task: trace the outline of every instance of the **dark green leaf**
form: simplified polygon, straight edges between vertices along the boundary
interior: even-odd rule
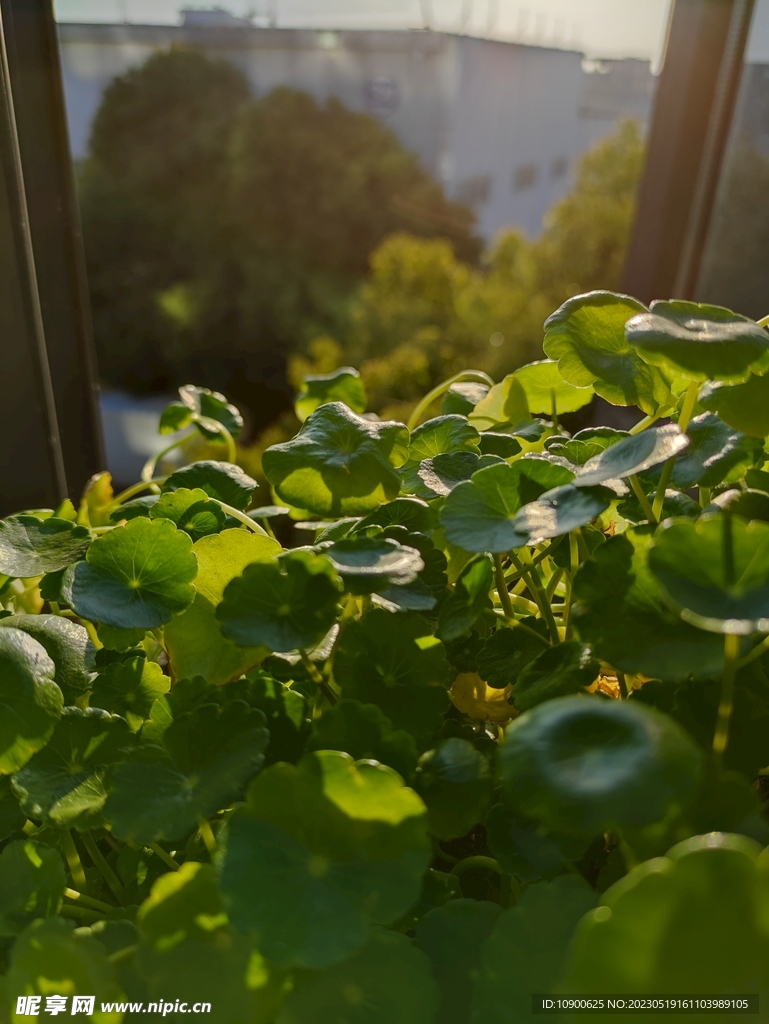
[[[723,482],[732,482],[741,478],[747,469],[757,461],[761,454],[761,443],[731,428],[714,414],[707,412],[692,419],[687,429],[690,445],[686,451],[678,455],[671,479],[673,486],[685,491],[696,484],[706,487],[713,487]]]
[[[493,584],[494,572],[491,560],[486,554],[480,554],[471,559],[462,570],[456,582],[454,590],[441,605],[437,634],[444,641],[452,640],[467,632],[474,624],[485,608],[492,608],[488,594]]]
[[[488,394],[489,386],[485,384],[474,382],[457,382],[449,387],[442,400],[442,413],[447,414],[458,414],[468,416],[479,402]]]
[[[314,722],[312,734],[307,741],[307,750],[335,750],[347,752],[356,760],[375,760],[391,767],[408,781],[413,776],[417,761],[417,750],[413,737],[406,730],[394,729],[390,721],[377,706],[347,699],[339,702],[336,706],[325,709],[321,717]]]
[[[340,402],[333,402],[317,409],[306,421],[294,439],[267,449],[263,456],[263,468],[278,496],[288,504],[304,508],[317,515],[337,517],[364,514],[397,496],[402,481],[397,470],[406,460],[409,435],[405,425],[391,421],[371,421],[356,415]]]
[[[502,464],[488,467],[475,474],[472,480],[461,484],[452,491],[441,513],[441,521],[447,537],[453,543],[467,551],[480,552],[504,552],[527,543],[530,534],[520,532],[514,525],[515,514],[525,505],[551,489],[570,482],[574,476],[569,470],[539,458],[523,458],[512,465]]]
[[[558,361],[558,369],[565,380],[578,387],[594,386],[595,392],[613,405],[638,405],[646,414],[655,414],[661,407],[673,404],[668,382],[660,370],[647,364],[625,337],[625,322],[646,307],[630,297],[605,291],[594,291],[568,300],[546,320],[544,350],[548,356]]]
[[[556,361],[549,359],[529,364],[515,371],[515,377],[524,388],[530,412],[550,416],[557,416],[577,411],[592,401],[595,392],[591,386],[577,387],[567,382],[561,375]]]
[[[545,442],[545,449],[552,454],[565,458],[575,466],[583,466],[591,459],[601,454],[609,447],[630,436],[627,431],[622,431],[607,427],[587,428],[578,432],[570,439],[559,434],[549,438]]]
[[[695,798],[703,763],[703,754],[672,719],[632,702],[607,700],[589,696],[574,696],[545,702],[511,722],[500,750],[500,773],[514,809],[550,828],[576,832],[598,832],[613,824],[645,824],[661,820],[672,806],[683,811]]]
[[[534,823],[517,814],[506,804],[496,804],[489,812],[485,820],[489,850],[505,870],[526,882],[549,879],[561,874],[582,857],[588,842],[584,836],[576,837],[555,833],[544,834],[536,830]]]
[[[460,451],[428,458],[419,464],[409,463],[403,470],[404,478],[403,489],[425,499],[447,496],[459,483],[470,479],[475,472],[488,466],[501,463],[499,457],[491,455],[480,456],[474,452]]]
[[[175,433],[192,424],[192,411],[184,402],[174,401],[167,405],[161,414],[158,428],[158,432],[162,435],[166,435]]]
[[[416,428],[411,434],[408,456],[409,462],[417,463],[440,454],[467,451],[478,454],[479,432],[470,424],[465,416],[455,415],[445,415],[429,420]]]
[[[258,484],[238,466],[224,461],[203,460],[194,463],[176,471],[168,478],[163,486],[164,493],[182,488],[187,489],[200,489],[209,497],[240,510],[247,508]]]
[[[182,403],[192,414],[214,420],[222,424],[234,439],[240,435],[244,422],[239,410],[227,401],[224,395],[193,385],[184,385],[178,388]],[[196,426],[206,439],[215,442],[224,440],[221,433],[198,422]],[[163,419],[161,418],[161,433],[172,432],[185,424],[181,422],[171,430],[163,430]]]
[[[484,1024],[508,1024],[512,1021],[524,1020],[531,1015],[532,993],[546,994],[554,991],[564,968],[570,938],[575,926],[582,916],[595,905],[596,897],[582,880],[574,875],[563,875],[550,882],[543,882],[529,886],[516,906],[506,911],[499,917],[491,934],[481,950],[472,1003],[472,1020]]]
[[[431,910],[419,921],[415,930],[417,944],[429,957],[433,967],[433,972],[441,991],[441,1003],[435,1020],[436,1024],[465,1024],[469,1019],[473,980],[480,965],[480,951],[502,910],[498,904],[482,900],[457,899]]]
[[[158,502],[151,507],[149,515],[151,519],[169,519],[180,529],[188,533],[194,541],[205,535],[220,532],[226,524],[226,515],[218,502],[208,499],[206,493],[200,488],[193,489],[179,488],[178,490],[167,492],[161,496]]]
[[[467,740],[449,737],[421,757],[417,768],[416,788],[428,808],[429,831],[439,839],[448,840],[466,835],[483,817],[489,805],[491,781],[487,760]]]
[[[227,918],[217,886],[216,872],[214,866],[190,861],[181,865],[179,870],[163,875],[155,881],[149,896],[138,909],[137,920],[144,939],[158,951],[167,952],[189,937],[201,942],[215,944],[222,928],[227,926]]]
[[[504,459],[508,459],[522,451],[520,443],[512,435],[490,431],[485,431],[480,436],[479,448],[482,455],[495,455]]]
[[[414,734],[420,747],[439,726],[441,718],[448,705],[448,696],[444,688],[448,671],[443,644],[433,636],[427,623],[416,614],[391,614],[381,609],[374,609],[361,620],[350,622],[339,645],[334,664],[334,677],[346,697],[378,705],[398,729],[405,729]]]
[[[223,635],[216,609],[222,600],[226,586],[240,575],[248,565],[270,559],[281,550],[276,540],[239,529],[229,529],[216,536],[205,537],[196,542],[193,548],[198,564],[195,599],[190,607],[166,626],[164,637],[172,670],[177,679],[199,675],[218,685],[238,676],[260,662],[269,651],[265,646],[239,646]]]
[[[362,1024],[434,1024],[439,998],[436,984],[431,975],[429,960],[407,937],[393,932],[375,930],[362,949],[348,960],[326,971],[303,988],[293,991],[276,1020],[277,1024]]]
[[[312,647],[320,641],[334,622],[341,584],[331,561],[323,556],[307,551],[296,550],[288,553],[276,561],[255,563],[246,567],[241,576],[234,579],[225,587],[223,599],[216,612],[224,636],[241,646],[263,645],[274,651],[286,652]]]
[[[190,605],[195,595],[194,581],[197,571],[197,563],[190,538],[167,520],[151,520],[138,518],[105,534],[89,546],[86,560],[70,567],[65,574],[63,590],[69,604],[84,618],[122,628],[152,628],[163,624]]]
[[[350,956],[368,939],[371,923],[387,924],[406,911],[419,895],[420,878],[429,860],[424,804],[391,769],[373,762],[354,762],[350,756],[333,750],[308,754],[297,767],[280,763],[265,770],[249,787],[246,805],[231,819],[220,881],[234,925],[243,930],[256,929],[263,954],[280,966],[328,967]]]
[[[545,540],[561,536],[586,525],[608,508],[615,495],[605,487],[594,487],[563,485],[547,492],[528,504],[517,513],[512,522],[512,526],[517,536],[526,537],[525,544],[536,545]],[[519,543],[511,546],[523,546]]]
[[[547,628],[543,621],[532,616],[522,619],[522,624],[528,629],[498,627],[480,652],[477,669],[480,676],[493,688],[502,689],[515,684],[523,668],[547,649],[549,643]],[[528,631],[533,630],[541,636],[540,641]]]
[[[393,526],[401,526],[410,532],[416,532],[429,535],[438,527],[438,517],[434,509],[425,502],[417,498],[409,497],[399,497],[393,501],[381,506],[359,521],[353,528],[354,533],[362,532],[373,526],[378,526],[384,529]],[[326,539],[322,535],[319,540]]]
[[[298,691],[271,677],[267,673],[257,669],[252,671],[245,680],[236,681],[224,688],[224,695],[231,693],[244,699],[252,707],[258,708],[265,716],[270,736],[265,758],[266,765],[279,761],[296,762],[300,756],[311,729],[311,703]]]
[[[69,707],[64,710],[47,746],[33,756],[26,766],[14,776],[12,785],[21,806],[29,817],[54,827],[90,828],[102,824],[101,812],[106,799],[105,778],[108,766],[123,759],[124,753],[131,744],[133,737],[125,719],[96,708],[82,709]]]
[[[53,517],[43,519],[36,516],[23,514],[0,520],[0,572],[6,576],[27,578],[58,571],[83,557],[91,540],[91,532],[86,526],[77,526],[70,521]]]
[[[366,410],[367,399],[365,389],[359,373],[356,369],[349,367],[342,367],[330,373],[304,377],[302,389],[295,400],[294,407],[298,419],[303,422],[321,405],[336,402],[343,403],[355,413],[362,413]]]
[[[65,703],[74,704],[77,697],[89,689],[93,668],[94,648],[85,629],[81,625],[61,616],[51,615],[23,615],[9,616],[0,620],[0,627],[10,627],[20,629],[35,639],[44,647],[55,666],[55,681],[64,695]]]
[[[660,584],[669,603],[685,621],[710,632],[746,634],[769,631],[769,524],[758,521],[748,523],[727,513],[707,514],[696,521],[676,520],[666,522],[656,534],[649,552],[649,567]]]
[[[57,850],[30,840],[13,842],[7,845],[0,856],[0,936],[16,935],[36,918],[45,917],[57,914],[62,906],[66,877],[61,856]]]
[[[591,649],[575,640],[569,640],[546,649],[523,667],[514,686],[510,699],[519,711],[524,711],[553,698],[577,693],[594,682],[599,674],[600,665],[592,656]]]
[[[673,517],[682,517],[697,518],[702,512],[701,506],[695,501],[679,491],[668,488],[666,490],[660,515],[660,521]],[[634,493],[631,493],[617,504],[617,512],[631,524],[636,525],[648,522],[647,515]],[[651,491],[646,495],[651,507],[656,495],[656,491]]]
[[[694,837],[673,848],[666,857],[643,863],[605,893],[598,908],[583,919],[575,933],[571,966],[562,985],[571,993],[604,991],[613,993],[706,992],[714,996],[765,989],[769,948],[766,923],[761,911],[767,896],[766,871],[755,862],[761,847],[744,837],[713,834]],[[625,940],[632,933],[632,949]]]
[[[648,363],[669,367],[694,380],[745,381],[751,369],[760,374],[769,369],[769,333],[753,321],[722,307],[678,300],[653,302],[649,311],[635,316],[626,324],[626,336]]]
[[[753,469],[749,469],[745,475],[745,480],[749,489],[756,490],[769,494],[769,473],[765,470]]]
[[[764,439],[769,433],[769,376],[757,376],[751,374],[744,383],[733,385],[714,383],[706,384],[700,393],[699,403],[702,408],[717,413],[721,419],[730,426],[752,437]]]
[[[689,446],[689,440],[676,424],[669,424],[662,427],[649,429],[638,434],[624,438],[589,460],[578,473],[574,484],[581,487],[590,486],[640,473],[677,455]]]
[[[379,537],[354,536],[333,542],[322,548],[323,555],[329,559],[344,582],[347,592],[359,595],[377,592],[388,586],[402,586],[412,583],[424,566],[420,553],[416,549],[398,544],[395,540]]]
[[[159,665],[141,656],[137,656],[114,662],[97,674],[89,700],[90,708],[101,708],[125,719],[132,731],[137,732],[149,716],[153,703],[170,689],[170,680],[163,672]]]
[[[583,640],[591,646],[598,657],[626,673],[642,673],[650,677],[673,679],[704,678],[720,674],[723,664],[723,642],[680,620],[665,604],[660,587],[648,568],[647,555],[653,532],[647,527],[640,527],[610,539],[595,550],[591,560],[582,565],[575,576],[572,620]]]
[[[160,499],[160,495],[156,494],[151,494],[134,499],[116,507],[110,515],[110,523],[118,523],[122,521],[140,517],[148,517],[151,509]]]
[[[732,515],[738,516],[747,521],[758,520],[769,522],[769,495],[763,491],[749,489],[745,490],[733,489],[718,495],[712,505],[708,506],[707,512],[719,509]]]
[[[25,632],[12,628],[0,629],[0,774],[12,774],[28,762],[32,755],[47,743],[62,712],[63,699],[61,691],[54,681],[55,665],[43,646]]]

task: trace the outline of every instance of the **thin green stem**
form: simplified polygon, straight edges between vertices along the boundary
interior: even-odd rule
[[[154,486],[160,485],[166,481],[168,477],[158,477],[135,484],[126,489],[113,498],[110,507],[121,505],[143,491],[147,490]]]
[[[119,879],[99,849],[93,836],[90,832],[86,831],[81,834],[83,843],[94,865],[119,902],[122,903],[126,896],[125,891]]]
[[[545,592],[549,603],[550,602],[564,573],[564,569],[557,567],[555,571],[548,582]]]
[[[86,926],[105,919],[104,915],[84,907],[78,907],[67,905],[63,905],[58,912],[59,916],[79,921]]]
[[[149,849],[170,868],[175,871],[179,869],[180,865],[175,859],[156,842],[150,842],[147,847]]]
[[[84,888],[87,886],[87,881],[80,857],[72,835],[68,828],[61,828],[61,845],[73,880],[77,886]]]
[[[309,676],[318,686],[320,690],[333,706],[336,704],[338,699],[336,694],[332,689],[328,681],[322,675],[316,666],[309,657],[306,651],[301,651],[300,654],[302,662]]]
[[[769,636],[767,636],[758,644],[743,658],[738,661],[738,668],[741,668],[752,662],[769,650]]]
[[[556,393],[554,388],[550,388],[551,396],[551,414],[554,428],[556,431],[560,430],[557,413],[557,406]]]
[[[130,959],[140,948],[139,944],[134,944],[118,950],[112,954],[108,955],[107,959],[113,966],[118,965]]]
[[[213,858],[218,851],[218,845],[209,821],[203,817],[198,818],[199,832],[209,854]]]
[[[621,695],[623,699],[628,699],[628,690],[626,681],[625,674],[618,670],[616,674],[619,688]]]
[[[653,508],[648,499],[641,486],[637,476],[635,474],[628,477],[631,486],[636,497],[640,503],[646,517],[649,522],[655,525],[657,524],[657,519],[654,513]]]
[[[481,371],[467,370],[454,375],[431,390],[417,405],[409,418],[407,425],[410,432],[418,425],[423,414],[427,411],[434,401],[447,391],[455,383],[462,381],[471,381],[494,386],[494,380]]]
[[[699,494],[699,504],[703,509],[709,505],[711,501],[711,488],[701,486],[698,488]]]
[[[102,649],[103,645],[98,635],[95,625],[88,620],[80,617],[76,619],[85,629],[94,647],[97,651]]]
[[[529,573],[529,567],[525,567],[513,550],[508,555],[520,572],[527,580],[529,589],[538,607],[540,612],[548,627],[552,643],[557,645],[560,641],[560,635],[548,600],[537,576],[537,571],[534,566]]]
[[[686,432],[695,407],[699,393],[700,385],[697,381],[692,381],[688,386],[678,421],[678,425],[681,431]]]
[[[152,456],[145,462],[140,475],[140,479],[146,483],[151,483],[156,468],[159,462],[172,451],[182,445],[194,436],[195,430],[176,440],[156,454]]]
[[[526,625],[519,620],[515,618],[509,621],[509,624],[513,627],[521,630],[535,638],[546,647],[550,647],[550,643],[548,640],[535,630]]]
[[[63,894],[67,898],[77,902],[87,908],[105,913],[112,911],[115,907],[107,903],[89,896],[72,888],[66,887]]]
[[[536,566],[550,556],[563,540],[563,535],[549,544],[541,551],[536,555],[532,557],[531,565]],[[508,569],[505,575],[506,580],[510,583],[520,579],[520,574],[513,567]]]
[[[726,634],[724,638],[724,666],[722,674],[722,685],[716,725],[713,741],[713,752],[719,764],[728,746],[730,726],[734,703],[735,680],[738,664],[740,644],[740,637],[735,634]]]
[[[664,464],[656,491],[652,508],[655,520],[660,521],[666,493],[672,474],[675,464],[676,456],[672,456]]]
[[[231,506],[221,501],[217,501],[221,508],[229,515],[237,519],[250,529],[252,532],[265,537],[269,536],[263,528],[246,514]]]
[[[632,436],[640,433],[647,429],[651,426],[659,419],[662,414],[662,410],[654,415],[648,415],[632,427],[630,428],[629,432]]]
[[[514,612],[504,573],[501,554],[495,554],[494,557],[496,589],[506,618],[510,619],[514,619]]]
[[[234,464],[237,460],[237,449],[235,441],[227,427],[222,423],[217,420],[204,416],[194,415],[193,421],[210,430],[218,433],[223,437],[228,449],[228,461]]]

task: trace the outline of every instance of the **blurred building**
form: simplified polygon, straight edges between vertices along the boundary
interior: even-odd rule
[[[107,85],[115,76],[144,61],[154,51],[176,44],[196,46],[211,56],[228,58],[248,76],[256,96],[282,85],[302,89],[322,101],[333,95],[354,110],[371,113],[386,123],[443,183],[449,195],[474,207],[481,233],[489,240],[504,226],[521,226],[533,235],[539,233],[545,212],[570,186],[577,159],[597,140],[611,133],[619,119],[633,117],[646,125],[655,85],[648,62],[635,60],[586,62],[580,52],[496,41],[432,31],[309,30],[259,27],[217,11],[186,11],[181,26],[61,23],[60,27],[62,63],[72,146],[76,159],[86,155],[91,122]]]

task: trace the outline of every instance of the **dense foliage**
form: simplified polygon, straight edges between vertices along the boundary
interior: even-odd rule
[[[295,403],[300,432],[263,456],[276,506],[232,460],[242,418],[219,394],[187,386],[160,419],[171,445],[136,486],[114,496],[106,473],[92,479],[78,507],[26,511],[0,521],[0,688],[4,709],[0,725],[0,914],[6,995],[95,993],[98,1001],[211,1000],[216,1024],[504,1024],[529,1017],[532,993],[769,993],[769,867],[763,778],[769,762],[769,468],[769,331],[727,309],[684,302],[641,303],[620,294],[593,292],[569,300],[545,322],[545,358],[495,383],[473,370],[426,395],[406,424],[366,414],[366,391],[353,368],[307,379]],[[569,435],[561,421],[596,395],[645,414],[630,432],[600,426]],[[224,460],[171,463],[198,432],[220,446]],[[114,1009],[96,1020],[153,1019]]]
[[[334,98],[321,107],[308,95],[281,87],[256,100],[243,73],[225,60],[211,60],[198,51],[173,47],[113,80],[94,120],[89,156],[80,171],[80,196],[100,370],[106,382],[135,391],[160,390],[197,374],[249,402],[258,418],[283,406],[285,352],[335,323],[339,307],[365,277],[371,251],[392,231],[448,238],[461,257],[472,260],[479,254],[469,210],[446,199],[440,186],[387,128],[371,117],[351,112]]]

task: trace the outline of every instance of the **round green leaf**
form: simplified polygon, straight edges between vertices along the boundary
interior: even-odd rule
[[[17,935],[35,918],[46,917],[57,914],[62,905],[66,879],[65,871],[61,856],[56,849],[30,840],[13,841],[5,847],[0,855],[0,935],[7,936]]]
[[[217,535],[202,538],[194,544],[193,551],[198,561],[198,571],[195,581],[196,594],[193,603],[180,615],[173,618],[163,632],[173,674],[178,679],[200,676],[217,685],[237,677],[261,661],[269,651],[264,645],[239,646],[223,634],[216,610],[229,583],[241,575],[248,565],[269,560],[281,550],[278,541],[239,529],[228,529]]]
[[[524,711],[553,698],[577,693],[594,682],[599,674],[600,665],[592,656],[591,649],[575,640],[569,640],[544,650],[524,666],[515,683],[511,696],[511,701],[519,711]]]
[[[582,467],[591,459],[601,454],[609,447],[630,436],[627,431],[623,431],[607,427],[587,428],[578,432],[571,438],[561,435],[552,436],[546,439],[545,448],[549,453],[566,459],[576,467]]]
[[[137,923],[140,927],[143,939],[160,952],[167,952],[189,938],[206,943],[215,943],[221,931],[228,921],[217,886],[216,872],[213,865],[187,861],[177,870],[161,876],[154,882],[150,894],[140,907],[137,914]]]
[[[425,566],[419,551],[383,537],[371,538],[362,535],[336,541],[322,548],[322,552],[332,563],[344,582],[347,592],[358,595],[376,592],[386,586],[403,586],[413,582]]]
[[[69,707],[64,710],[47,746],[33,756],[24,768],[13,777],[12,786],[22,808],[29,817],[55,827],[91,828],[102,823],[101,812],[106,800],[105,777],[108,766],[121,760],[134,739],[124,719],[97,708],[82,709]]]
[[[90,1019],[98,1024],[120,1024],[121,1016],[120,1011],[102,1009],[102,1003],[112,1004],[123,999],[124,995],[115,979],[114,968],[110,964],[104,944],[76,929],[76,923],[57,917],[34,920],[18,938],[12,949],[11,964],[6,977],[7,991],[15,996],[20,993],[41,995],[43,1007],[47,996],[54,993],[95,997],[95,1009]]]
[[[479,655],[477,669],[480,676],[493,688],[502,689],[515,684],[522,670],[539,655],[548,649],[549,643],[546,625],[540,620],[533,617],[528,617],[521,621],[528,629],[498,627],[491,637],[487,640]],[[541,636],[540,640],[531,634],[532,629]]]
[[[507,794],[516,810],[554,830],[599,832],[612,824],[645,824],[658,821],[673,807],[684,810],[696,795],[704,755],[672,719],[638,704],[586,696],[576,696],[547,701],[511,722],[500,750],[500,771]]]
[[[350,621],[339,644],[334,663],[334,677],[346,697],[377,705],[398,729],[405,729],[414,735],[419,745],[424,744],[438,727],[449,702],[445,687],[448,671],[444,646],[432,633],[427,623],[418,615],[406,613],[393,615],[381,609],[374,609],[359,620]]]
[[[227,462],[210,460],[203,460],[184,467],[176,471],[168,478],[163,486],[163,491],[167,492],[179,489],[200,489],[209,497],[243,511],[248,507],[257,486],[256,482],[238,466]]]
[[[305,422],[297,435],[290,441],[267,448],[263,456],[264,471],[279,497],[289,505],[304,508],[317,515],[336,517],[364,514],[397,496],[401,481],[397,468],[407,460],[409,434],[405,425],[391,421],[372,421],[356,415],[340,402],[332,402],[317,409]]]
[[[353,533],[363,532],[371,527],[378,526],[384,529],[393,526],[400,526],[411,532],[417,532],[429,535],[438,527],[438,518],[436,512],[425,501],[412,497],[399,497],[393,501],[381,506],[353,525],[352,529]],[[322,535],[319,540],[326,539]]]
[[[514,375],[525,391],[530,412],[553,416],[557,416],[577,411],[592,401],[594,394],[592,386],[576,387],[564,380],[559,371],[556,360],[549,359],[531,363],[518,369]]]
[[[560,374],[568,382],[577,387],[594,387],[596,393],[614,405],[638,405],[646,414],[655,414],[661,407],[674,404],[668,382],[660,370],[644,361],[625,337],[625,324],[632,316],[646,309],[642,304],[627,296],[604,291],[595,291],[568,299],[545,323],[544,351],[549,357],[557,361]]]
[[[193,414],[218,421],[226,428],[233,438],[237,438],[243,429],[244,421],[238,409],[227,401],[224,395],[193,385],[184,385],[178,388],[182,404]],[[221,443],[224,439],[221,433],[202,424],[196,423],[197,429],[210,441]],[[186,424],[179,422],[174,431]],[[162,429],[163,423],[161,418],[161,433],[168,432]],[[168,418],[165,423],[168,427]]]
[[[462,570],[456,582],[454,590],[444,601],[441,606],[437,633],[441,640],[448,641],[455,639],[470,630],[483,610],[491,607],[489,592],[493,584],[494,572],[491,560],[486,554],[480,554],[471,559]]]
[[[711,380],[741,382],[746,380],[751,369],[760,375],[769,369],[769,333],[753,321],[722,307],[677,300],[652,302],[650,309],[631,318],[626,325],[626,337],[648,363],[666,367],[671,367],[685,376],[698,381]]]
[[[474,408],[489,392],[489,386],[479,382],[458,382],[451,385],[442,398],[442,413],[447,414],[458,414],[468,416]]]
[[[190,538],[168,521],[138,518],[103,535],[90,546],[85,560],[67,569],[62,586],[67,602],[84,618],[123,628],[151,628],[162,625],[191,604],[196,591],[192,584],[197,572],[197,563]]]
[[[441,513],[441,522],[448,540],[467,551],[501,553],[526,544],[529,538],[528,532],[522,533],[514,524],[515,516],[522,507],[553,488],[569,483],[575,477],[571,471],[541,458],[522,458],[512,465],[504,464],[494,465],[478,471],[471,481],[462,483],[451,492]]]
[[[524,544],[537,545],[544,540],[561,536],[588,524],[609,507],[614,497],[613,493],[605,487],[592,487],[565,485],[548,491],[522,508],[515,516],[511,525],[516,535],[526,538]],[[510,547],[523,546],[520,542]]]
[[[420,464],[412,463],[404,467],[404,476],[403,489],[424,499],[432,499],[448,495],[459,483],[471,479],[474,473],[491,465],[499,464],[503,461],[498,456],[490,455],[481,456],[469,451],[461,451],[434,456],[423,460]]]
[[[108,799],[103,814],[118,838],[144,844],[162,839],[177,840],[196,826],[198,820],[226,807],[240,795],[243,786],[261,767],[269,737],[260,711],[249,716],[247,704],[236,701],[227,708],[208,705],[182,716],[173,736],[164,735],[163,741],[174,748],[175,761],[163,749],[147,746],[138,748],[132,759],[117,765],[111,774]],[[176,723],[166,729],[167,735]]]
[[[355,413],[362,413],[366,410],[367,398],[364,386],[358,371],[351,367],[342,367],[330,373],[304,377],[302,388],[295,401],[294,408],[298,419],[303,422],[321,405],[336,402],[343,403]]]
[[[489,849],[505,871],[526,882],[553,878],[570,869],[583,858],[588,842],[585,836],[573,836],[550,832],[547,836],[537,830],[534,824],[512,810],[508,803],[500,803],[491,808],[485,820]]]
[[[85,629],[79,624],[58,615],[32,615],[20,614],[0,619],[0,627],[21,629],[36,640],[44,647],[55,666],[55,681],[64,695],[65,703],[74,704],[76,699],[90,688],[93,671],[94,648]]]
[[[671,479],[672,485],[684,491],[698,484],[704,487],[713,487],[725,481],[730,482],[743,478],[746,470],[761,457],[761,446],[758,441],[730,427],[713,413],[707,412],[692,419],[687,428],[690,445],[684,452],[678,455]]]
[[[495,384],[476,405],[468,417],[469,423],[479,431],[483,431],[498,428],[515,427],[530,420],[531,416],[526,397],[526,393],[522,385],[515,375],[509,373],[500,384]]]
[[[92,536],[90,530],[84,526],[77,526],[70,521],[53,517],[43,519],[33,515],[21,514],[0,521],[0,572],[6,576],[27,578],[58,571],[82,558],[86,552]]]
[[[503,459],[507,459],[520,453],[522,449],[520,443],[512,435],[490,431],[485,431],[480,436],[479,448],[482,455],[495,455]]]
[[[606,450],[590,459],[577,474],[575,484],[581,487],[592,486],[639,473],[661,463],[685,450],[689,445],[689,439],[676,424],[669,424],[662,427],[649,429],[639,434],[627,437],[610,446]]]
[[[654,532],[648,527],[639,527],[612,538],[599,546],[576,573],[573,588],[572,620],[580,637],[592,647],[596,656],[626,673],[641,673],[650,677],[667,679],[708,678],[719,675],[723,666],[723,641],[682,621],[665,603],[660,586],[648,568],[647,553]]]
[[[234,924],[242,930],[255,929],[264,956],[281,966],[327,967],[349,956],[367,940],[371,923],[388,924],[408,909],[420,892],[420,878],[429,860],[424,803],[391,769],[371,761],[354,762],[350,756],[334,750],[308,754],[297,766],[278,764],[266,769],[249,787],[246,805],[230,820],[220,882]]]
[[[251,671],[246,679],[230,683],[220,691],[224,697],[230,691],[242,697],[251,707],[258,708],[265,716],[270,736],[265,758],[266,765],[279,761],[296,762],[300,757],[312,725],[310,718],[311,704],[300,692],[277,680],[261,669]]]
[[[405,935],[376,929],[364,947],[349,959],[326,971],[306,986],[292,992],[276,1020],[276,1024],[370,1024],[433,1024],[439,1000],[436,984],[431,973],[429,960]]]
[[[25,632],[12,628],[0,629],[0,774],[12,774],[28,762],[32,755],[47,743],[62,712],[63,700],[61,691],[54,681],[55,666],[43,646]]]
[[[251,564],[225,587],[223,599],[216,612],[223,634],[241,647],[263,645],[273,651],[286,652],[313,647],[320,641],[334,623],[337,603],[342,587],[333,565],[328,558],[308,551],[296,550],[283,555],[279,560]]]
[[[478,454],[478,445],[480,438],[478,430],[470,424],[465,416],[453,414],[440,416],[427,421],[415,429],[411,434],[408,456],[409,461],[417,463],[440,454],[462,451],[470,451]]]
[[[391,722],[378,707],[372,704],[363,704],[355,700],[343,699],[335,706],[326,708],[320,718],[314,722],[312,734],[307,741],[306,747],[307,751],[322,750],[335,750],[347,752],[356,760],[375,760],[390,767],[408,781],[413,775],[417,761],[417,750],[414,739],[409,733],[401,729],[394,729]]]
[[[517,904],[500,915],[487,941],[481,949],[472,1002],[472,1020],[484,1024],[508,1024],[512,1021],[526,1020],[531,1014],[533,993],[546,994],[554,991],[565,966],[570,937],[579,919],[595,905],[596,896],[580,878],[573,874],[559,876],[551,882],[543,882],[529,886]]]
[[[116,507],[110,514],[110,523],[115,524],[125,520],[141,517],[148,517],[151,509],[160,499],[160,495],[156,494],[151,494],[134,499]]]
[[[103,709],[126,720],[131,730],[136,733],[149,717],[152,706],[156,700],[169,691],[170,681],[156,662],[149,661],[142,654],[110,663],[95,678],[89,700],[90,707]]]
[[[698,521],[670,520],[660,528],[649,551],[649,565],[670,604],[685,621],[710,632],[749,634],[757,631],[769,633],[769,524],[758,521],[748,523],[727,513],[703,515]]]
[[[464,836],[482,819],[489,804],[491,781],[487,760],[471,743],[464,739],[454,737],[444,740],[421,757],[418,765],[415,787],[427,806],[430,832],[440,839],[446,840]]]
[[[769,375],[759,376],[751,374],[744,383],[733,385],[718,383],[707,383],[700,393],[699,403],[702,408],[717,413],[721,419],[730,426],[752,437],[764,439],[769,433]]]
[[[491,932],[502,910],[499,905],[486,900],[456,899],[431,910],[418,921],[415,931],[417,945],[429,956],[441,993],[441,1003],[436,1020],[443,1024],[468,1024],[473,981],[479,965],[481,947]]]
[[[266,505],[253,509],[248,513],[249,517],[257,521],[281,517],[288,514],[290,511],[289,507],[276,505]]]
[[[657,993],[706,992],[710,997],[766,989],[769,934],[765,909],[769,892],[765,857],[756,858],[761,847],[744,837],[716,833],[692,838],[673,848],[667,856],[642,863],[604,893],[599,907],[584,917],[574,936],[572,966],[562,984],[568,992]]]
[[[209,499],[202,489],[181,488],[161,495],[159,500],[151,506],[149,513],[150,519],[169,519],[180,529],[188,533],[194,542],[203,536],[220,532],[226,524],[226,515],[218,502]]]
[[[759,490],[748,490],[732,489],[718,495],[706,511],[714,511],[718,509],[740,517],[748,521],[755,520],[769,521],[769,494]]]

